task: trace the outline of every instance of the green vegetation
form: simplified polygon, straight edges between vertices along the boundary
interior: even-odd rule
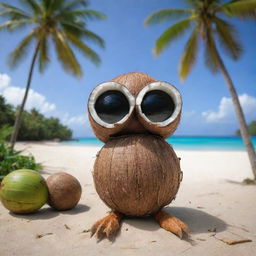
[[[18,151],[12,150],[10,146],[9,146],[3,142],[0,142],[0,181],[2,180],[4,176],[13,171],[19,169],[29,169],[33,170],[38,171],[42,169],[42,165],[36,162],[33,156],[32,155],[28,156],[21,155],[22,151]]]
[[[55,139],[66,140],[70,139],[72,135],[72,131],[65,126],[61,124],[60,123],[59,119],[55,118],[47,118],[45,117],[36,110],[32,109],[31,111],[24,111],[24,115],[21,124],[20,132],[18,138],[20,140],[46,140]]]
[[[35,109],[30,110],[32,111],[24,111],[19,134],[18,140],[50,140],[54,139],[67,140],[72,137],[72,131],[65,126],[60,123],[59,119],[55,118],[46,118]],[[0,95],[0,111],[1,115],[0,124],[0,140],[3,140],[9,138],[12,130],[11,126],[12,126],[14,121],[15,115],[15,111],[16,111],[14,107],[6,103],[4,98]]]
[[[205,65],[213,72],[221,72],[231,95],[237,117],[240,127],[242,137],[247,150],[255,180],[256,180],[256,156],[255,151],[248,133],[244,116],[235,87],[220,54],[219,45],[232,60],[238,60],[242,53],[242,46],[238,36],[238,32],[233,24],[231,24],[227,19],[238,18],[245,20],[247,18],[256,18],[256,0],[233,0],[229,1],[213,0],[184,0],[188,7],[187,9],[166,9],[157,11],[151,14],[145,21],[146,25],[158,24],[162,22],[179,20],[177,22],[168,27],[166,31],[156,40],[154,51],[157,56],[169,47],[168,46],[183,35],[190,29],[193,29],[186,43],[184,51],[180,61],[179,72],[181,80],[185,79],[191,70],[195,63],[199,52],[199,46],[203,45],[204,49]]]
[[[100,59],[96,52],[89,47],[85,42],[90,41],[104,48],[104,41],[97,35],[87,29],[87,22],[90,20],[100,20],[106,18],[103,14],[94,10],[87,9],[88,1],[84,0],[28,0],[30,1],[19,0],[19,5],[21,8],[5,3],[0,3],[0,16],[6,20],[4,23],[0,24],[0,30],[6,29],[11,32],[17,31],[18,32],[24,28],[31,28],[26,36],[22,40],[14,51],[10,54],[9,64],[13,67],[20,63],[25,57],[32,53],[32,60],[29,70],[25,94],[15,119],[15,126],[11,138],[11,147],[13,148],[17,138],[21,124],[22,115],[27,98],[30,86],[35,63],[38,62],[39,72],[44,71],[50,61],[49,50],[50,42],[54,45],[58,59],[66,71],[78,77],[82,75],[82,69],[72,48],[76,48],[89,60],[96,64],[100,64]],[[53,126],[56,125],[56,121],[51,121]]]
[[[0,130],[0,183],[3,178],[6,175],[15,170],[20,169],[31,169],[37,171],[41,170],[42,168],[41,164],[36,163],[34,157],[30,155],[28,156],[21,155],[21,151],[15,151],[11,149],[11,147],[6,144],[5,141],[10,135],[12,130],[13,129],[7,126],[3,126]]]
[[[248,132],[251,136],[256,136],[256,121],[253,121],[247,126]],[[240,130],[237,130],[236,133],[237,136],[241,136]]]

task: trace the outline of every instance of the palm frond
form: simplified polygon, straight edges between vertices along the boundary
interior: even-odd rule
[[[64,34],[60,31],[56,30],[54,34],[53,32],[53,39],[58,58],[61,63],[63,67],[67,72],[71,73],[76,76],[81,76],[82,74],[82,72],[81,67],[76,58],[66,39]]]
[[[194,9],[195,9],[201,5],[202,5],[203,1],[201,0],[184,0],[186,4]]]
[[[154,52],[157,56],[158,55],[170,45],[170,43],[185,33],[186,30],[190,27],[192,19],[190,18],[179,21],[167,29],[157,40],[155,45]]]
[[[65,18],[70,19],[71,19],[75,20],[77,17],[81,17],[87,20],[99,19],[100,20],[106,19],[106,15],[105,15],[102,13],[94,10],[86,9],[84,10],[74,10],[65,12],[61,12],[57,17]]]
[[[88,0],[20,0],[20,5],[25,11],[6,3],[0,3],[0,17],[7,18],[6,21],[0,24],[0,31],[4,29],[11,31],[21,28],[29,24],[34,24],[35,26],[32,32],[23,39],[18,46],[12,53],[10,59],[10,64],[15,65],[24,57],[33,38],[38,42],[37,51],[38,49],[38,63],[39,71],[43,72],[50,60],[49,57],[49,47],[50,39],[52,39],[55,47],[58,58],[65,70],[77,76],[81,76],[82,72],[81,67],[71,47],[71,46],[77,48],[90,60],[96,64],[100,64],[100,57],[83,41],[90,41],[101,47],[104,47],[104,42],[101,37],[89,30],[87,30],[87,20],[100,19],[107,18],[103,13],[93,10],[85,8],[88,4]]]
[[[35,31],[32,31],[31,33],[24,38],[23,39],[18,45],[15,50],[11,52],[10,56],[9,54],[9,59],[8,61],[10,66],[13,67],[14,67],[27,55],[28,51],[27,51],[33,40],[35,36]]]
[[[39,54],[39,58],[38,63],[39,61],[39,71],[42,72],[43,72],[49,63],[50,62],[49,55],[49,45],[47,37],[42,37],[44,38],[40,39]]]
[[[218,72],[219,68],[219,64],[217,55],[216,50],[216,44],[212,33],[213,32],[208,30],[207,33],[207,37],[205,41],[205,49],[204,53],[205,61],[206,66],[214,73]]]
[[[20,19],[29,18],[30,20],[31,16],[29,14],[18,8],[8,4],[4,3],[0,3],[0,9],[1,7],[0,16],[10,18],[12,20],[16,20]]]
[[[21,0],[22,4],[25,6],[31,11],[35,14],[37,15],[43,12],[42,11],[40,4],[39,5],[38,1],[34,0]]]
[[[238,36],[238,32],[234,29],[236,28],[227,22],[219,18],[214,18],[213,20],[215,24],[215,28],[218,36],[219,38],[220,44],[227,54],[234,60],[236,60],[241,56],[242,52],[242,47],[239,41]]]
[[[34,22],[34,20],[32,19],[24,19],[20,20],[7,21],[1,24],[0,25],[0,31],[4,29],[8,29],[9,32],[11,32],[19,28],[21,28],[25,26]]]
[[[206,0],[206,1],[208,5],[215,4],[215,5],[219,4],[222,0]]]
[[[220,6],[217,10],[222,12],[228,16],[228,17],[235,16],[242,18],[255,18],[256,16],[256,0],[234,0],[236,1],[231,1]]]
[[[195,63],[198,50],[198,31],[197,27],[195,27],[185,46],[185,49],[181,58],[179,69],[180,78],[183,82],[187,76]]]
[[[75,0],[67,2],[67,4],[63,6],[62,11],[66,11],[73,10],[77,8],[80,8],[81,6],[86,7],[88,6],[88,1],[86,0]]]
[[[62,12],[62,10],[64,7],[67,1],[65,0],[42,0],[42,3],[43,9],[45,13],[45,15],[48,15],[55,12],[56,11]]]
[[[103,48],[104,48],[105,44],[103,39],[99,36],[91,31],[90,31],[79,25],[75,23],[62,20],[61,24],[63,28],[63,30],[68,32],[70,34],[76,35],[80,38],[84,38],[84,39],[92,42]],[[79,34],[77,33],[78,31],[79,33]]]
[[[193,12],[192,10],[188,9],[164,9],[155,12],[148,16],[144,22],[145,25],[151,25],[160,23],[167,20],[171,20],[180,18],[185,17],[192,14]]]
[[[69,34],[66,34],[68,39],[70,40],[72,44],[76,47],[90,60],[91,60],[94,64],[99,65],[101,61],[100,62],[100,58],[96,52],[94,51],[75,36],[71,34],[67,33]]]
[[[52,2],[52,0],[42,0],[42,6],[44,10],[47,10],[51,4]]]

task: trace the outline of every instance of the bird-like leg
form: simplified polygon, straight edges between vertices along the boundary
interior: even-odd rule
[[[159,212],[154,215],[155,220],[157,221],[162,228],[173,233],[178,236],[178,237],[183,238],[184,235],[188,235],[189,229],[187,225],[179,219],[166,212],[162,210],[159,211]]]
[[[95,233],[98,240],[100,240],[106,237],[109,239],[113,238],[117,233],[120,228],[120,226],[122,218],[122,214],[118,212],[111,212],[110,214],[103,218],[99,220],[92,226],[91,231],[91,238]]]

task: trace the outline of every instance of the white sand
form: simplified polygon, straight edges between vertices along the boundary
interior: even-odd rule
[[[19,143],[18,148],[26,148],[26,152],[30,152],[34,154],[37,160],[43,163],[45,168],[42,174],[46,177],[53,172],[64,171],[76,176],[82,184],[83,192],[79,205],[71,211],[61,212],[54,211],[46,205],[39,212],[28,215],[15,215],[10,213],[0,204],[0,256],[19,255],[110,255],[231,255],[256,256],[256,186],[242,185],[239,182],[248,177],[252,177],[246,152],[212,151],[178,151],[177,155],[182,158],[181,162],[184,178],[176,200],[166,209],[189,224],[191,232],[191,240],[181,240],[174,235],[160,228],[151,218],[125,219],[119,235],[113,243],[107,240],[97,243],[96,238],[90,238],[90,233],[82,233],[83,230],[88,230],[95,221],[105,216],[108,210],[95,191],[91,173],[94,160],[99,147],[67,146],[52,143],[38,144],[25,144]],[[216,238],[240,239],[245,237],[254,241],[235,245],[227,245]],[[40,238],[36,238],[37,234],[53,233]],[[216,229],[215,238],[208,230]],[[65,224],[70,228],[66,229]]]

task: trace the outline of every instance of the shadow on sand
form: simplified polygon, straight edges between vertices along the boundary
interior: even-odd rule
[[[227,224],[222,220],[203,211],[191,208],[183,207],[165,207],[164,210],[174,216],[180,219],[186,223],[189,227],[191,235],[192,234],[206,233],[210,230],[216,230],[216,232],[221,232],[227,229]],[[125,218],[125,222],[132,226],[136,227],[136,228],[150,231],[154,231],[160,228],[158,224],[154,221],[152,217],[146,217],[142,218]]]
[[[10,216],[11,214],[13,217],[25,219],[30,220],[35,220],[50,219],[62,214],[67,215],[74,215],[88,211],[91,208],[87,206],[82,204],[78,204],[76,207],[70,210],[63,211],[59,211],[55,210],[50,207],[44,208],[37,211],[33,213],[27,214],[15,214],[10,212]]]

